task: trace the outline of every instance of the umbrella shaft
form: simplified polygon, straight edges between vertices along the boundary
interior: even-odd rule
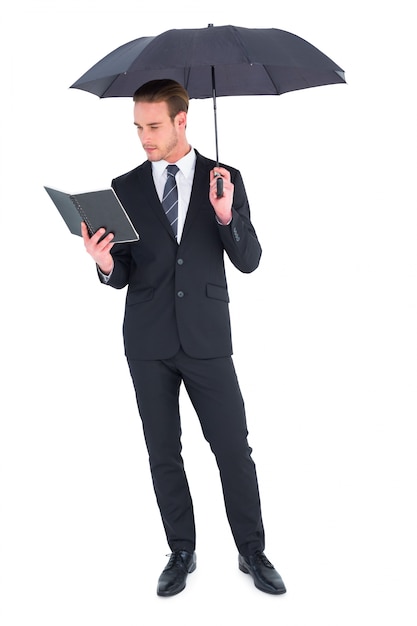
[[[215,139],[216,160],[217,166],[219,165],[218,144],[217,121],[217,112],[216,95],[215,72],[214,66],[211,67],[212,83],[213,104],[214,114]]]
[[[214,116],[215,136],[216,160],[216,164],[218,168],[219,166],[218,143],[217,122],[217,111],[216,96],[215,73],[214,66],[211,67],[212,79],[213,101]],[[219,176],[216,183],[217,185],[217,197],[219,198],[223,196],[223,179]]]

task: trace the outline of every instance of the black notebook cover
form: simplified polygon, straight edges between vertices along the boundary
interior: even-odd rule
[[[81,236],[81,222],[84,221],[87,225],[90,236],[103,226],[106,230],[106,234],[114,233],[113,243],[119,243],[137,241],[139,237],[126,212],[112,188],[77,194],[70,194],[45,186],[47,192],[66,223],[71,233]]]

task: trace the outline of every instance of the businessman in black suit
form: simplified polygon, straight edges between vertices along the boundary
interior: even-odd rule
[[[196,567],[193,506],[181,455],[181,431],[179,407],[179,389],[184,385],[200,421],[203,433],[215,456],[221,479],[227,516],[238,552],[239,569],[251,575],[257,588],[274,595],[286,592],[283,580],[264,554],[265,541],[256,471],[247,439],[247,428],[244,404],[233,364],[228,292],[224,264],[224,251],[238,271],[249,273],[257,268],[261,255],[261,248],[251,221],[248,202],[240,172],[230,167],[217,167],[215,162],[202,156],[188,144],[186,134],[188,94],[176,81],[164,79],[148,82],[134,93],[134,120],[147,160],[137,168],[113,180],[112,185],[140,235],[139,242],[113,245],[111,234],[101,240],[103,229],[90,238],[83,224],[83,236],[86,248],[96,263],[101,281],[115,288],[128,288],[123,329],[125,350],[135,390],[146,442],[154,488],[171,555],[158,581],[157,595],[170,596],[184,590],[187,577]],[[177,164],[174,218],[169,220],[163,209],[168,164]],[[218,197],[216,180],[220,176],[223,181],[223,194]]]

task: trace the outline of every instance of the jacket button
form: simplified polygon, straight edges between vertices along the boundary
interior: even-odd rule
[[[178,291],[177,294],[178,297],[180,298],[184,297],[184,292],[182,291]]]
[[[180,258],[177,260],[177,264],[179,265],[182,265],[184,262],[182,258]]]

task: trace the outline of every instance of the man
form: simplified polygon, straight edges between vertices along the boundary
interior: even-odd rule
[[[196,567],[193,505],[181,456],[179,400],[180,384],[184,384],[201,424],[203,433],[215,456],[220,473],[227,516],[238,551],[239,570],[251,574],[257,588],[274,595],[286,592],[283,580],[264,554],[265,541],[255,466],[248,443],[244,405],[233,364],[227,287],[224,264],[224,251],[238,270],[248,273],[257,268],[261,255],[261,248],[251,222],[248,202],[240,173],[233,168],[218,167],[191,147],[186,138],[188,95],[182,86],[174,81],[164,79],[148,82],[134,93],[134,122],[148,160],[132,171],[113,180],[112,185],[140,235],[139,242],[113,245],[111,233],[100,241],[104,229],[89,238],[85,224],[82,231],[86,249],[96,263],[101,281],[115,288],[127,287],[126,306],[123,328],[125,351],[134,385],[148,452],[153,484],[171,555],[158,581],[157,594],[170,597],[184,589],[187,577]],[[223,194],[218,198],[216,179],[220,175],[223,181]],[[175,163],[178,173],[166,169]]]

